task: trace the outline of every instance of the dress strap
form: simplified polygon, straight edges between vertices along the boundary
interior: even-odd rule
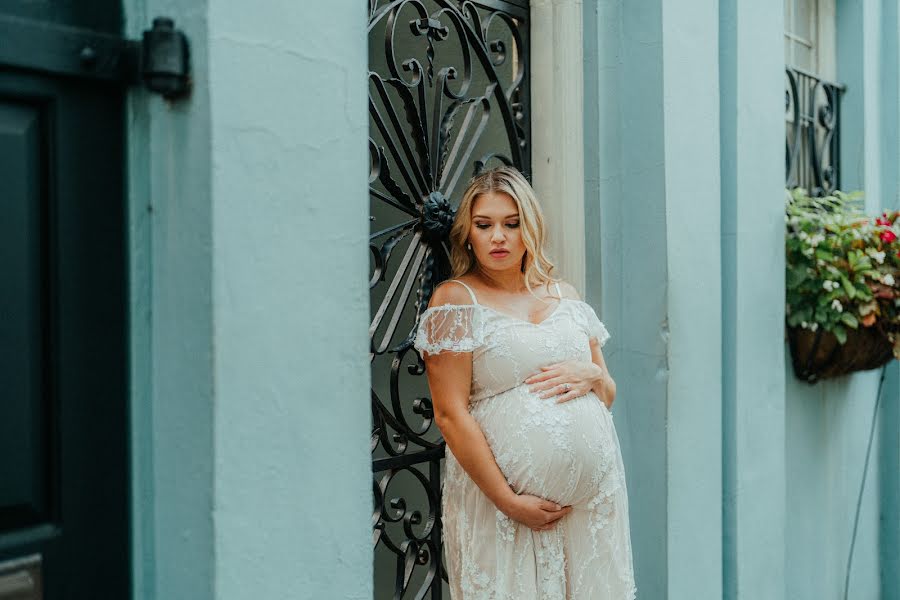
[[[456,279],[452,279],[448,281],[450,281],[458,283],[464,286],[468,291],[474,304],[477,305],[479,304],[476,297],[474,292],[468,285],[461,281]]]
[[[561,289],[558,282],[554,282],[557,292],[560,298],[562,298],[563,294],[562,295]]]

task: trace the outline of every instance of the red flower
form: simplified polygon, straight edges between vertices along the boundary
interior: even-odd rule
[[[897,239],[897,237],[892,230],[886,230],[881,232],[880,236],[881,240],[887,243],[891,243]]]
[[[875,221],[877,225],[885,226],[889,226],[892,224],[890,220],[886,218],[878,217]]]

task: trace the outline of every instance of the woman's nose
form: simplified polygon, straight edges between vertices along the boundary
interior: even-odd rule
[[[504,236],[503,231],[501,227],[495,227],[493,230],[492,236],[492,240],[502,240]]]

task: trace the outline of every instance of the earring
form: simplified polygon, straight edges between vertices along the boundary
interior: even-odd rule
[[[471,250],[472,248],[471,243],[467,243],[466,247],[467,247],[468,250]]]

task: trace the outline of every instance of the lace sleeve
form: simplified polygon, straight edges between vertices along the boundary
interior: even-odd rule
[[[445,305],[428,308],[422,314],[417,333],[414,340],[413,345],[420,353],[436,354],[443,351],[462,352],[470,352],[482,344],[484,335],[477,316],[474,305]]]
[[[611,336],[605,326],[600,320],[593,309],[589,304],[582,302],[582,310],[584,317],[584,327],[586,332],[590,338],[596,338],[602,348]]]

